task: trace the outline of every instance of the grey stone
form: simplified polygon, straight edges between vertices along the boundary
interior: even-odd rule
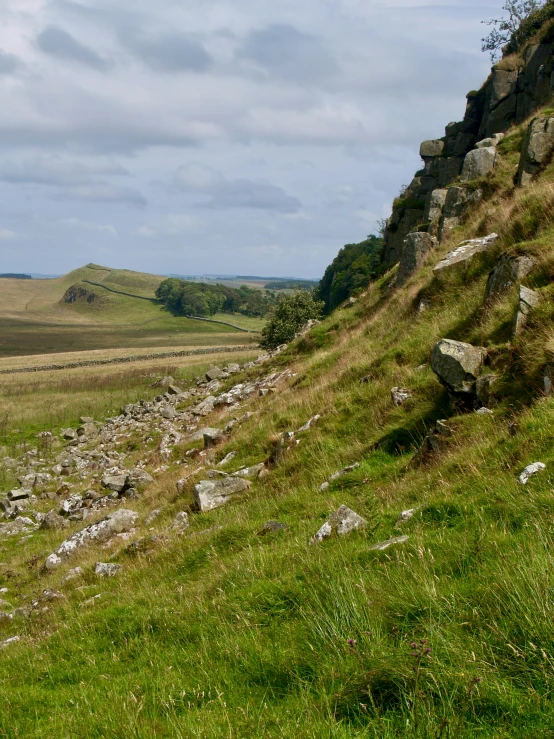
[[[80,548],[93,543],[101,543],[107,541],[114,535],[130,531],[134,526],[138,518],[138,513],[127,509],[120,509],[110,513],[104,518],[75,533],[63,542],[54,554],[49,556],[46,561],[46,567],[50,568],[59,565],[63,558],[67,557]]]
[[[405,239],[400,260],[396,281],[396,287],[402,286],[408,280],[410,276],[420,268],[425,261],[430,251],[437,247],[438,240],[429,233],[421,232],[415,232],[408,235]]]
[[[128,487],[129,474],[125,471],[121,471],[116,473],[105,473],[101,479],[101,483],[104,488],[117,492],[122,492],[127,485]]]
[[[0,642],[0,649],[2,649],[7,648],[7,647],[20,641],[21,637],[19,635],[15,635],[13,636],[5,639],[1,641]]]
[[[190,441],[196,442],[197,441],[203,441],[205,435],[209,435],[215,438],[219,438],[222,433],[221,429],[214,428],[208,427],[204,427],[193,433],[190,437]]]
[[[41,528],[55,530],[65,528],[69,526],[69,521],[60,515],[53,509],[47,513],[40,524]]]
[[[526,485],[530,477],[546,469],[546,465],[541,462],[536,462],[527,466],[522,472],[519,477],[519,483]]]
[[[69,440],[74,440],[78,437],[77,433],[74,429],[68,428],[63,430],[62,430],[61,434],[64,439]]]
[[[433,270],[434,274],[443,274],[450,269],[458,265],[463,266],[470,262],[476,255],[488,250],[494,245],[498,238],[498,235],[493,233],[485,237],[462,242],[451,252],[447,255],[437,264]]]
[[[203,435],[204,449],[210,449],[215,446],[218,442],[222,440],[223,436],[223,431],[219,429],[210,429],[209,431],[205,431]]]
[[[522,149],[518,172],[518,184],[525,186],[535,177],[549,161],[554,150],[554,117],[548,118],[537,118],[532,121],[528,128]]]
[[[475,146],[476,149],[485,148],[496,147],[502,138],[504,138],[505,134],[497,133],[492,136],[482,140],[476,143]]]
[[[187,512],[181,511],[176,514],[169,529],[182,533],[189,528],[189,520]]]
[[[205,376],[208,381],[223,379],[227,376],[225,372],[218,367],[213,367],[207,372],[206,372]]]
[[[98,434],[98,430],[97,426],[93,423],[85,423],[77,429],[77,433],[79,437],[85,436],[89,439],[96,437]]]
[[[438,157],[442,155],[444,148],[444,141],[438,139],[433,140],[428,140],[421,143],[420,148],[420,157],[424,159],[434,157]]]
[[[406,522],[412,519],[414,515],[417,510],[416,508],[412,508],[414,509],[409,509],[405,510],[400,513],[398,518],[398,522]]]
[[[223,479],[214,481],[206,480],[199,482],[194,487],[194,497],[196,506],[200,512],[206,512],[226,504],[236,496],[245,491],[251,486],[250,482],[243,478],[231,477],[227,477]]]
[[[23,533],[28,533],[35,529],[35,524],[30,518],[18,516],[15,520],[4,524],[0,524],[0,536],[14,536]]]
[[[7,493],[7,497],[10,502],[13,502],[28,499],[32,495],[32,491],[28,489],[20,488],[22,489],[14,489]]]
[[[231,476],[237,477],[241,477],[245,478],[252,479],[258,478],[260,474],[265,468],[265,464],[266,463],[262,462],[257,464],[250,467],[246,467],[238,470]]]
[[[441,382],[451,391],[455,393],[467,394],[475,392],[475,384],[483,365],[486,355],[486,350],[481,347],[475,347],[466,343],[446,339],[442,339],[434,346],[431,361],[431,366]]]
[[[167,420],[172,420],[176,417],[177,413],[173,405],[167,404],[162,407],[160,412],[161,416]]]
[[[408,400],[412,397],[411,392],[407,389],[396,387],[391,388],[391,398],[394,406],[400,406],[404,404]]]
[[[516,336],[520,334],[528,320],[528,317],[532,309],[538,305],[540,301],[540,294],[520,284],[519,297],[519,304],[514,321],[513,330],[513,335]]]
[[[439,240],[443,241],[453,228],[461,224],[469,209],[481,200],[483,195],[481,190],[477,189],[473,189],[463,186],[453,186],[448,189],[439,230]]]
[[[375,550],[382,551],[388,548],[393,545],[401,544],[407,541],[409,537],[406,535],[401,536],[393,537],[387,540],[373,545],[368,548],[371,550]]]
[[[226,465],[235,458],[236,454],[236,452],[230,452],[218,463],[217,467],[221,467]]]
[[[367,525],[367,521],[345,505],[341,505],[328,519],[310,541],[313,543],[319,542],[334,536],[339,536],[348,534],[353,531],[365,528]]]
[[[500,258],[498,263],[489,275],[486,288],[485,297],[485,301],[490,301],[510,290],[515,285],[519,283],[536,265],[536,261],[531,257],[526,256],[514,257],[503,253]]]
[[[181,395],[182,391],[179,387],[174,384],[169,384],[167,387],[167,393],[170,395]]]
[[[285,530],[289,527],[281,522],[271,520],[271,521],[266,522],[262,528],[259,532],[259,535],[264,536],[271,533],[274,533]]]
[[[468,182],[484,176],[494,168],[497,154],[495,147],[485,147],[483,148],[475,149],[467,154],[464,161],[461,178],[462,182]]]
[[[437,236],[441,218],[442,217],[448,191],[447,189],[434,189],[429,195],[426,202],[426,207],[424,217],[425,221],[429,224],[429,233],[433,236]]]
[[[96,562],[95,567],[95,574],[101,577],[114,577],[122,569],[121,565],[114,563],[110,563]]]
[[[67,499],[62,502],[60,510],[60,515],[68,515],[74,513],[83,507],[83,499],[82,495],[78,494],[74,494]]]
[[[314,425],[320,420],[321,416],[318,414],[308,420],[302,427],[298,429],[295,433],[300,433],[305,432],[312,428],[313,424]]]
[[[489,408],[483,407],[475,411],[478,415],[486,416],[490,416],[494,415],[492,410],[489,409]]]
[[[494,374],[487,374],[477,378],[475,386],[476,394],[478,401],[484,406],[488,406],[491,401],[491,391],[493,384],[498,381],[498,376]]]
[[[213,411],[216,399],[214,396],[208,396],[196,406],[191,410],[197,415],[203,416],[207,415]]]
[[[142,493],[154,482],[154,478],[144,469],[137,467],[132,467],[129,471],[126,483],[126,487],[130,487],[136,489],[138,493]]]

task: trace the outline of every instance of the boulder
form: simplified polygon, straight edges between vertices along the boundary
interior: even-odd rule
[[[498,239],[498,235],[493,233],[485,237],[465,241],[459,244],[453,251],[448,254],[437,264],[433,270],[435,275],[442,275],[452,268],[458,266],[467,266],[476,255],[490,249]]]
[[[286,524],[276,521],[271,520],[271,521],[266,522],[262,528],[258,533],[258,535],[263,536],[268,535],[266,534],[274,533],[285,530],[288,528]]]
[[[96,575],[103,577],[113,577],[122,569],[121,565],[114,563],[110,563],[96,562],[94,571]]]
[[[441,139],[437,139],[433,140],[428,140],[421,143],[420,148],[420,157],[424,159],[438,157],[442,156],[445,144]]]
[[[60,515],[53,509],[47,513],[42,520],[41,524],[41,528],[55,530],[64,528],[70,525],[69,521]]]
[[[265,468],[265,464],[266,463],[262,462],[257,464],[250,467],[246,467],[239,470],[232,474],[233,477],[241,477],[245,478],[252,479],[258,478],[260,474]]]
[[[88,439],[93,438],[98,435],[98,429],[96,425],[92,422],[85,423],[77,429],[77,433],[79,437],[86,436]]]
[[[477,378],[475,387],[477,399],[484,406],[488,406],[491,401],[491,390],[494,383],[498,380],[498,376],[494,374],[487,374]]]
[[[308,431],[314,425],[320,420],[321,416],[317,413],[315,416],[311,418],[301,427],[295,432],[296,434]]]
[[[21,488],[19,489],[14,489],[7,493],[7,497],[10,502],[15,502],[17,501],[29,499],[33,492],[29,489]]]
[[[179,387],[174,384],[169,384],[167,387],[167,393],[170,395],[181,395],[182,391]]]
[[[60,509],[60,515],[69,515],[74,513],[83,507],[83,499],[82,495],[78,494],[74,494],[62,502]]]
[[[408,400],[412,397],[411,392],[407,389],[396,387],[391,388],[391,398],[393,405],[397,406],[401,406]]]
[[[233,498],[248,489],[252,485],[249,481],[243,478],[233,477],[227,477],[216,481],[207,480],[201,481],[194,486],[194,493],[195,505],[200,512],[206,512],[227,504]]]
[[[203,435],[204,449],[210,449],[215,446],[218,442],[222,440],[223,436],[223,432],[219,429],[210,429],[209,431],[205,431]]]
[[[173,405],[167,404],[161,408],[160,414],[164,419],[168,420],[172,420],[176,417],[177,413]]]
[[[195,432],[191,435],[189,440],[195,442],[204,440],[205,434],[214,438],[219,438],[222,433],[221,429],[214,428],[208,427],[204,427]]]
[[[127,477],[126,488],[132,487],[140,493],[142,493],[154,482],[154,478],[147,472],[143,469],[138,467],[134,467],[130,469]]]
[[[348,534],[355,530],[362,529],[367,526],[367,521],[345,505],[341,505],[329,518],[312,538],[310,543],[315,543],[320,542],[333,536],[340,536]]]
[[[496,148],[491,146],[475,149],[469,152],[465,158],[461,178],[462,182],[468,182],[484,176],[493,169],[496,161]]]
[[[207,373],[206,371],[205,377],[208,382],[215,380],[223,379],[228,375],[218,367],[212,367]]]
[[[530,477],[546,469],[546,465],[541,462],[536,462],[527,466],[522,472],[519,477],[519,483],[526,485]]]
[[[481,347],[475,347],[466,343],[446,339],[442,339],[434,346],[431,361],[431,367],[440,380],[451,392],[459,394],[474,394],[476,382],[482,368],[486,355],[486,350]]]
[[[530,183],[533,179],[551,159],[554,148],[554,117],[547,118],[541,117],[533,120],[529,125],[523,145],[520,160],[517,178],[518,184],[524,186]]]
[[[128,486],[128,481],[129,477],[127,471],[119,471],[115,473],[105,473],[101,479],[101,484],[104,488],[120,493]]]
[[[77,432],[74,429],[68,428],[64,429],[63,429],[61,433],[62,437],[66,440],[74,440],[78,438]]]
[[[503,253],[495,267],[489,275],[485,293],[485,300],[488,302],[505,293],[522,280],[536,265],[536,261],[531,257],[526,256],[514,257]]]
[[[214,396],[208,396],[196,406],[191,411],[197,415],[205,416],[213,411],[216,399]]]
[[[516,336],[521,333],[527,321],[529,314],[533,308],[537,306],[540,301],[540,297],[539,293],[528,288],[520,284],[519,299],[519,306],[514,320],[513,331],[513,335]]]
[[[426,207],[424,213],[424,219],[429,225],[429,233],[433,236],[437,236],[441,218],[442,217],[448,191],[447,189],[435,189],[427,196]]]
[[[46,568],[53,568],[60,564],[63,558],[70,556],[73,552],[89,544],[106,542],[114,535],[130,531],[134,526],[138,518],[138,513],[127,509],[120,509],[112,512],[99,521],[88,526],[72,535],[61,544],[55,553],[48,557],[45,564]]]
[[[396,287],[402,286],[414,272],[416,272],[425,261],[430,251],[437,247],[438,240],[429,233],[421,232],[409,233],[405,239],[400,260],[396,281]]]
[[[180,534],[184,533],[188,529],[189,525],[189,520],[187,512],[181,511],[176,514],[174,518],[170,527],[170,530],[175,531]]]

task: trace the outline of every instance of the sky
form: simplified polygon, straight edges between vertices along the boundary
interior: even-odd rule
[[[224,274],[319,277],[344,244],[361,241],[390,213],[392,200],[420,166],[419,142],[444,135],[445,124],[463,118],[466,92],[479,87],[489,72],[490,60],[480,49],[484,18],[498,17],[503,0],[148,0],[0,0],[0,272],[65,273],[88,262],[160,274]]]

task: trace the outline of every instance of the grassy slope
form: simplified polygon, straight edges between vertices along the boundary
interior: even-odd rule
[[[510,151],[518,132],[502,146],[501,166],[487,182],[490,198],[400,292],[387,289],[394,274],[386,275],[355,307],[336,313],[272,364],[277,367],[289,364],[295,375],[280,393],[255,400],[258,415],[242,426],[217,455],[237,450],[236,466],[266,458],[276,433],[295,428],[317,412],[324,417],[267,479],[255,485],[247,500],[192,519],[190,536],[146,540],[141,553],[132,555],[123,544],[113,550],[91,549],[71,560],[87,571],[78,585],[61,583],[66,569],[43,577],[37,566],[66,534],[40,532],[22,548],[14,540],[4,544],[2,578],[15,605],[46,587],[60,588],[66,596],[27,625],[15,622],[4,631],[27,637],[1,655],[0,736],[53,737],[376,737],[553,737],[554,711],[549,697],[554,687],[553,573],[554,477],[552,435],[554,399],[541,396],[540,368],[548,359],[552,342],[554,255],[554,167],[529,189],[514,194],[511,183],[518,151]],[[444,336],[488,345],[499,375],[494,417],[451,414],[445,393],[426,364],[435,341]],[[489,310],[481,308],[487,273],[501,250],[535,254],[542,264],[526,282],[545,296],[522,337],[510,344],[508,331],[517,296],[510,294]],[[178,451],[169,469],[134,506],[143,516],[160,506],[162,515],[140,537],[164,532],[174,515],[193,500],[190,487],[180,498],[174,490],[185,448]],[[433,281],[431,267],[461,239],[493,230],[502,236],[496,251],[475,261],[468,271]],[[308,540],[332,510],[344,502],[370,521],[368,532],[309,546]],[[435,462],[418,469],[407,469],[413,451],[434,419],[449,417],[454,433]],[[111,557],[125,566],[118,579],[98,582],[92,573],[93,562]],[[321,494],[318,486],[334,471],[357,460],[361,467]],[[548,468],[523,488],[516,479],[523,466],[540,459]],[[368,545],[401,532],[410,536],[405,544],[379,553]],[[390,403],[391,386],[410,387],[414,398],[398,409]],[[273,536],[260,537],[257,532],[268,519],[282,520],[290,528]],[[414,308],[422,291],[432,300],[431,310],[419,315]],[[418,506],[413,520],[398,525],[399,511]],[[426,638],[432,661],[410,645]],[[101,592],[97,605],[83,606],[85,600]],[[217,413],[206,424],[218,425]]]

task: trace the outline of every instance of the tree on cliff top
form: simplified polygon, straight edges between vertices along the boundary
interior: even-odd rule
[[[504,47],[509,44],[513,47],[511,51],[519,51],[518,31],[522,25],[531,15],[545,6],[546,0],[506,0],[503,9],[508,13],[507,17],[483,21],[484,25],[494,26],[489,35],[482,39],[482,51],[489,51],[493,64],[501,54]]]

